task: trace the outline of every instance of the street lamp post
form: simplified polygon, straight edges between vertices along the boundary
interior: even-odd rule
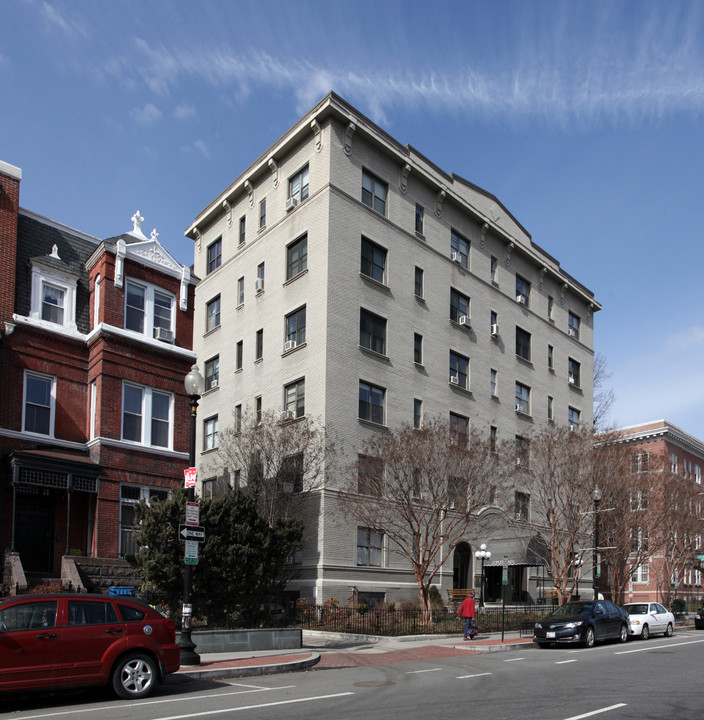
[[[475,556],[477,559],[481,559],[481,575],[480,598],[480,606],[484,607],[484,586],[485,582],[484,571],[484,562],[491,558],[491,552],[487,550],[487,544],[482,543],[479,550],[475,551]]]
[[[594,504],[595,521],[594,530],[593,574],[593,595],[595,602],[598,598],[599,592],[599,504],[603,494],[601,490],[597,485],[592,492],[592,497]]]
[[[193,565],[186,563],[184,573],[184,585],[180,640],[179,644],[181,665],[200,665],[200,656],[195,651],[196,646],[191,637],[192,607],[191,603],[192,585],[192,571]],[[185,390],[190,402],[190,422],[189,467],[194,468],[196,463],[196,422],[198,402],[204,390],[205,382],[195,363],[184,379]],[[191,503],[195,501],[195,487],[191,484],[187,490],[187,501]]]

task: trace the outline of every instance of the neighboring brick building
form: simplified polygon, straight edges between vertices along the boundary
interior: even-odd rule
[[[188,465],[189,404],[182,383],[193,362],[192,329],[195,282],[188,267],[180,265],[162,248],[155,230],[149,239],[141,233],[139,212],[133,218],[133,231],[103,241],[18,207],[21,170],[0,161],[0,374],[7,389],[0,410],[1,493],[0,516],[0,546],[18,553],[25,573],[58,578],[64,554],[77,551],[95,558],[115,558],[133,555],[132,516],[135,501],[155,495],[166,495],[183,483],[183,471]]]
[[[704,443],[664,419],[616,429],[614,433],[632,450],[631,473],[642,474],[650,485],[648,501],[631,499],[631,512],[659,513],[659,503],[670,503],[669,494],[677,505],[674,513],[667,518],[666,534],[673,536],[667,543],[670,547],[655,546],[650,548],[652,556],[647,562],[631,568],[632,574],[625,601],[655,601],[670,605],[674,597],[683,598],[691,608],[700,607],[704,596],[702,562],[696,559],[704,553],[702,538],[704,534],[702,472],[704,465]],[[649,532],[647,541],[653,545],[662,534],[653,527]],[[602,591],[607,592],[608,582],[602,582]],[[632,542],[643,542],[642,538],[633,538]]]
[[[442,171],[412,147],[402,145],[332,92],[294,125],[202,211],[186,234],[195,240],[195,272],[202,279],[197,287],[194,342],[208,387],[200,403],[201,449],[212,454],[217,430],[233,424],[233,410],[261,409],[319,418],[343,439],[347,453],[339,462],[352,464],[361,443],[372,433],[427,417],[445,417],[460,430],[470,425],[524,448],[524,439],[537,424],[593,425],[593,319],[600,306],[591,292],[561,268],[558,261],[542,250],[497,198],[459,176]],[[417,585],[408,567],[390,552],[383,535],[340,520],[341,476],[329,471],[308,525],[310,534],[292,590],[319,601],[358,594],[371,600],[417,598]],[[480,542],[488,542],[495,558],[487,564],[488,586],[500,585],[503,553],[511,555],[511,583],[517,598],[536,593],[539,578],[524,547],[504,524],[492,538],[466,538],[438,580],[441,590],[467,587],[480,571],[473,553]],[[486,509],[531,517],[530,495],[519,491],[515,507]]]

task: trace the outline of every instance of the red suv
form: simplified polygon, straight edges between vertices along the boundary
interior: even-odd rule
[[[175,630],[173,622],[148,605],[133,598],[81,594],[19,595],[0,601],[0,691],[11,691],[111,683],[115,693],[124,698],[142,698],[149,694],[165,676],[179,669],[181,652],[175,642]]]

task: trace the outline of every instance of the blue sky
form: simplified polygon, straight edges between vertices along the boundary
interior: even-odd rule
[[[455,172],[497,196],[539,244],[594,293],[605,308],[595,316],[596,348],[606,357],[616,398],[611,423],[628,425],[664,417],[704,441],[704,324],[701,274],[704,219],[704,2],[670,2],[406,1],[289,2],[220,0],[0,0],[0,159],[23,169],[21,206],[101,238],[131,229],[130,216],[139,208],[147,235],[155,226],[165,247],[181,262],[193,262],[192,243],[182,235],[197,213],[324,94],[334,89],[401,142],[411,144],[448,172]]]

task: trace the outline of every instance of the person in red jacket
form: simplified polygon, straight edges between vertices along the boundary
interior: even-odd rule
[[[464,640],[472,639],[471,638],[478,633],[472,626],[475,615],[475,608],[474,593],[470,591],[469,595],[464,599],[459,608],[457,616],[465,618]]]

